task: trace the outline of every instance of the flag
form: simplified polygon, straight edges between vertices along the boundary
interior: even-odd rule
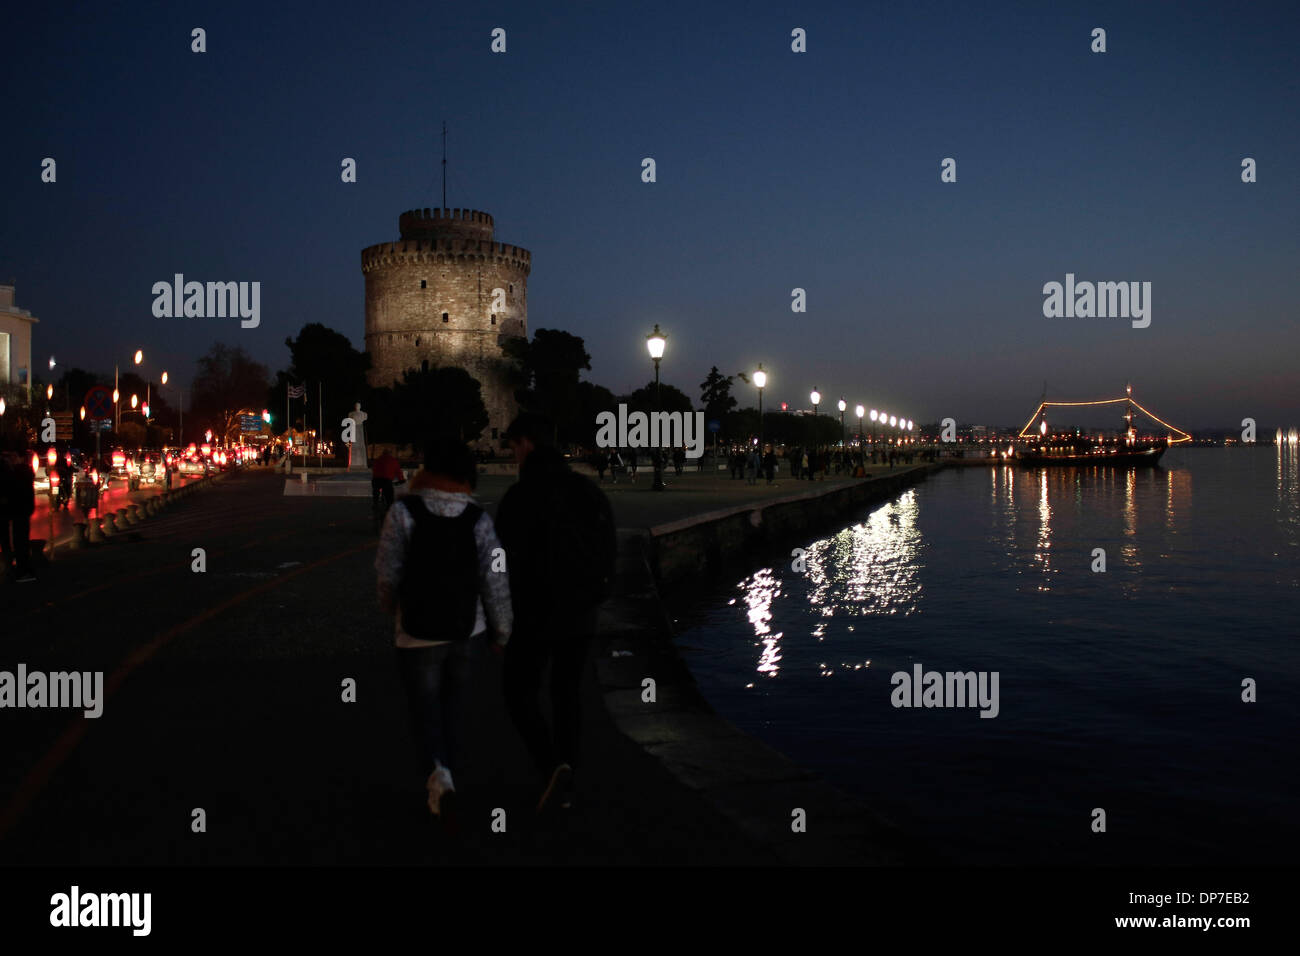
[[[288,386],[287,391],[287,395],[289,399],[305,397],[305,385],[298,386]]]

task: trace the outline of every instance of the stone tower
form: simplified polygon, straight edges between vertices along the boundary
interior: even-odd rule
[[[529,250],[494,241],[493,217],[486,213],[467,209],[421,209],[407,211],[399,217],[400,241],[369,246],[362,251],[362,270],[365,277],[365,347],[372,357],[369,384],[378,387],[393,385],[406,369],[423,365],[458,366],[467,370],[480,384],[490,421],[480,440],[498,440],[518,408],[505,375],[502,344],[506,338],[527,336],[526,282],[532,264]]]

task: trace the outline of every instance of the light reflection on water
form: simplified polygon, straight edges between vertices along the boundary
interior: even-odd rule
[[[707,601],[696,611],[700,624],[680,635],[701,688],[725,716],[952,849],[990,861],[1089,862],[1096,845],[1071,842],[1073,803],[1088,803],[1100,789],[1141,824],[1110,842],[1136,862],[1254,861],[1300,850],[1295,824],[1281,813],[1295,787],[1293,739],[1300,726],[1300,658],[1295,647],[1294,602],[1300,595],[1300,457],[1295,452],[1194,450],[1167,454],[1166,468],[1131,470],[1104,468],[1027,470],[1005,465],[945,470],[835,534],[796,545],[806,550],[806,573],[793,572],[788,552],[739,582],[723,601]],[[890,675],[917,662],[939,669],[998,670],[1002,675],[1003,710],[995,720],[967,720],[967,712],[895,710],[888,704]],[[1268,674],[1272,695],[1249,709],[1238,701],[1240,678]],[[1106,550],[1106,572],[1092,572],[1094,548]],[[1290,827],[1282,839],[1268,827]]]
[[[803,590],[797,598],[809,610],[809,636],[821,642],[830,623],[880,616],[917,614],[921,603],[920,560],[921,535],[917,525],[918,509],[915,490],[909,490],[892,502],[874,509],[863,522],[803,547],[804,572],[793,572],[787,564],[781,573],[798,576]],[[756,670],[759,675],[775,679],[780,673],[782,631],[771,631],[773,601],[781,596],[782,580],[773,568],[764,568],[743,579],[737,586],[752,629],[757,656]],[[860,669],[870,661],[842,662],[844,669]],[[824,675],[835,669],[822,665]]]

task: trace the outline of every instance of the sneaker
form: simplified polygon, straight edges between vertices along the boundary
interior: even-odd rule
[[[560,797],[571,789],[573,770],[568,764],[560,764],[553,772],[548,784],[541,797],[537,809],[538,814],[543,812],[549,804],[555,802],[555,798]]]
[[[439,791],[439,796],[436,813],[442,818],[445,827],[454,829],[456,822],[456,810],[458,802],[454,783],[449,769],[440,765],[434,773]]]
[[[426,783],[426,787],[428,795],[427,801],[429,810],[433,815],[439,815],[446,782],[450,781],[450,774],[439,764],[430,775]]]

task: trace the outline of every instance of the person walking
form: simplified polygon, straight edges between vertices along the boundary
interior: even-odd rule
[[[372,506],[375,513],[380,514],[380,502],[382,497],[385,509],[390,508],[394,501],[394,483],[405,479],[399,461],[389,450],[385,449],[372,465]]]
[[[6,574],[12,573],[16,582],[29,583],[36,580],[30,562],[30,520],[35,508],[34,472],[30,462],[19,446],[0,437],[0,555]]]
[[[460,766],[465,754],[462,711],[470,684],[473,660],[490,633],[493,651],[501,655],[510,638],[513,617],[508,573],[499,559],[501,546],[491,519],[471,496],[477,479],[476,461],[466,445],[454,438],[434,438],[426,445],[424,467],[399,505],[389,509],[382,531],[375,563],[380,608],[395,616],[395,640],[398,674],[407,699],[410,720],[417,747],[417,769],[425,781],[428,810],[450,828],[455,827],[456,791],[452,769]]]
[[[610,593],[617,556],[616,530],[608,498],[592,481],[571,471],[560,452],[550,445],[551,426],[544,416],[521,412],[504,434],[519,464],[519,480],[505,494],[498,508],[496,525],[511,572],[514,629],[505,657],[504,688],[509,714],[528,751],[542,788],[537,811],[572,807],[579,741],[582,679],[595,629],[597,608]],[[542,672],[550,662],[551,725],[549,729],[539,701]]]
[[[630,481],[635,483],[638,465],[638,455],[635,448],[629,448],[627,459],[628,472]]]
[[[773,451],[769,449],[766,453],[763,459],[763,469],[766,479],[766,483],[771,486],[774,482],[774,478],[777,465],[776,457]]]

